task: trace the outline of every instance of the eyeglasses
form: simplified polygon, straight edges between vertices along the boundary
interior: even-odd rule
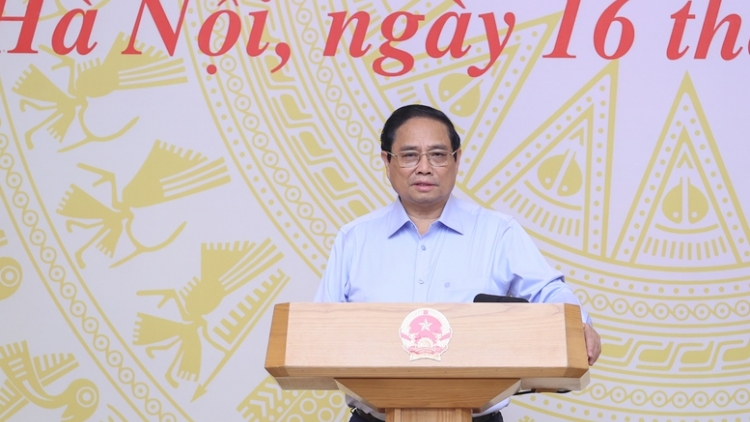
[[[412,168],[417,166],[420,161],[422,156],[426,155],[429,165],[433,167],[443,167],[448,165],[449,158],[457,153],[458,149],[450,153],[439,150],[422,153],[409,151],[396,154],[386,151],[387,154],[391,156],[396,157],[398,165],[402,168]]]

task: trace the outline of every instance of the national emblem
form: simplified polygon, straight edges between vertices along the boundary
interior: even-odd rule
[[[452,334],[452,330],[446,317],[437,310],[429,308],[420,308],[411,312],[404,320],[399,331],[399,334],[402,341],[404,350],[410,354],[410,361],[426,358],[440,361],[443,353],[447,350]]]

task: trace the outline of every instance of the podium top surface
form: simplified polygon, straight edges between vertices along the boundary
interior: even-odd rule
[[[462,303],[284,303],[275,307],[265,367],[272,376],[279,378],[408,378],[560,378],[579,379],[589,370],[579,306],[567,304]]]

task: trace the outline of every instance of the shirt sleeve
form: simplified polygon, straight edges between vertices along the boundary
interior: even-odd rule
[[[349,279],[349,267],[348,262],[351,258],[345,251],[345,235],[340,231],[335,240],[328,259],[325,270],[314,299],[315,302],[347,302]]]
[[[511,280],[509,293],[511,296],[524,298],[533,303],[568,303],[580,306],[583,322],[593,325],[591,319],[570,287],[565,283],[563,274],[551,267],[534,243],[530,237],[515,219],[511,219],[507,227],[501,236],[499,251],[501,257],[495,270]]]

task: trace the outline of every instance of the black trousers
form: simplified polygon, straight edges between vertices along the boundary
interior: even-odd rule
[[[349,422],[369,422],[358,415],[357,413],[353,412]],[[497,412],[492,419],[486,420],[486,422],[503,422],[503,418],[500,412]]]

